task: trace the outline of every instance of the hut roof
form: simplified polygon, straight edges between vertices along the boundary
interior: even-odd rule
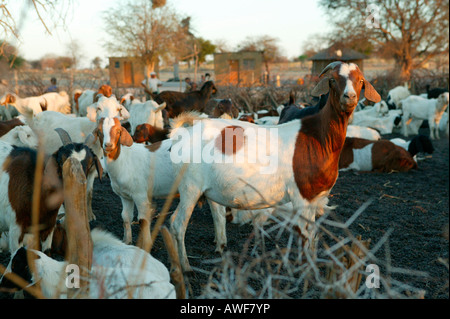
[[[319,52],[309,59],[312,60],[339,60],[343,61],[354,60],[366,59],[368,57],[367,56],[361,53],[351,49],[347,48],[342,48],[333,46],[331,47],[326,49]]]

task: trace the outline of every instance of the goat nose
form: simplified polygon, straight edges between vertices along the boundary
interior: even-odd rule
[[[356,93],[352,92],[346,92],[345,94],[344,92],[344,97],[348,99],[355,99],[356,97]]]

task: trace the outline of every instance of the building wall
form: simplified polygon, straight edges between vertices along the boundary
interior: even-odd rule
[[[248,86],[259,83],[262,75],[263,57],[261,52],[249,52],[219,53],[214,55],[214,62],[215,82],[219,85],[233,85]]]
[[[125,88],[132,87],[140,87],[140,83],[145,79],[145,68],[143,64],[139,60],[135,58],[125,57],[110,57],[109,62],[110,82],[112,87],[121,87]]]

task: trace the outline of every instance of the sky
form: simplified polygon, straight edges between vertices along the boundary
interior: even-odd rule
[[[249,36],[267,35],[279,39],[278,43],[282,53],[289,58],[299,56],[302,52],[303,43],[310,35],[323,33],[330,30],[330,24],[322,9],[319,9],[316,0],[228,0],[224,1],[214,0],[166,0],[182,17],[191,16],[191,26],[195,35],[212,41],[223,40],[232,48]],[[114,56],[103,48],[102,44],[107,36],[100,13],[112,8],[123,0],[73,0],[64,4],[71,3],[70,10],[66,10],[67,5],[63,5],[62,12],[66,13],[65,26],[54,26],[48,23],[52,35],[49,35],[33,10],[29,10],[26,16],[21,15],[21,7],[25,1],[14,1],[11,10],[12,15],[19,18],[15,19],[19,27],[20,36],[19,41],[10,41],[19,48],[19,52],[26,60],[38,60],[46,54],[68,55],[68,44],[72,39],[80,45],[83,57],[80,67],[89,67],[92,60],[98,55],[106,66],[108,56]],[[48,19],[43,12],[45,22]]]

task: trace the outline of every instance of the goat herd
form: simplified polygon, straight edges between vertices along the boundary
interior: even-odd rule
[[[214,225],[216,251],[222,253],[227,244],[226,220],[242,221],[250,210],[255,218],[274,214],[277,207],[286,206],[292,211],[292,225],[304,247],[308,247],[314,238],[314,220],[328,209],[328,196],[338,177],[338,170],[375,171],[379,172],[404,171],[417,168],[417,157],[424,153],[433,153],[432,140],[449,133],[448,114],[449,92],[444,89],[434,89],[423,95],[411,95],[406,87],[392,88],[385,102],[354,63],[333,62],[322,71],[319,82],[311,93],[319,99],[314,107],[297,104],[292,93],[289,102],[275,110],[246,113],[239,112],[229,99],[217,100],[210,98],[217,90],[212,81],[206,82],[200,90],[188,93],[164,92],[142,102],[129,93],[116,100],[109,85],[103,85],[97,90],[76,91],[71,102],[66,92],[50,93],[35,97],[21,98],[14,94],[7,94],[1,98],[0,147],[0,250],[10,251],[11,259],[5,273],[14,272],[30,282],[40,281],[44,297],[64,297],[64,281],[59,280],[64,274],[66,263],[52,258],[55,253],[54,247],[64,246],[55,229],[64,229],[64,204],[62,165],[71,157],[79,160],[87,179],[87,206],[89,221],[96,219],[92,209],[94,180],[108,175],[112,189],[122,202],[123,242],[106,231],[92,229],[93,257],[92,274],[107,276],[109,280],[91,281],[89,293],[91,298],[175,298],[175,292],[167,267],[140,248],[132,245],[132,224],[136,205],[141,230],[149,227],[154,208],[150,199],[169,197],[174,184],[179,194],[178,206],[170,218],[170,229],[183,271],[191,271],[184,240],[189,220],[198,201],[205,197],[209,205]],[[42,179],[39,218],[41,251],[34,251],[36,272],[32,274],[24,264],[28,263],[26,247],[30,238],[32,197],[38,145],[42,146],[46,156]],[[405,137],[416,135],[408,141],[401,139],[383,140],[380,134],[389,134],[398,129]],[[16,285],[5,275],[1,278],[0,287],[13,289]],[[417,134],[425,119],[430,127],[430,137]],[[121,285],[135,285],[133,293],[118,289]],[[136,270],[135,265],[145,260],[144,267]]]

